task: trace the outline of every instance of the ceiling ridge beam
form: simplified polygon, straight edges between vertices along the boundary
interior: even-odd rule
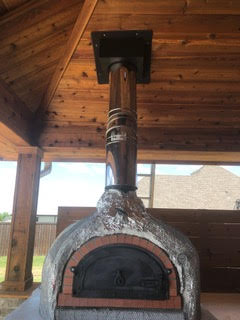
[[[32,139],[30,133],[30,126],[33,118],[33,114],[20,99],[5,83],[5,82],[0,79],[0,134],[11,143],[17,146],[30,146],[32,143]]]
[[[41,118],[45,110],[47,109],[51,102],[62,78],[76,49],[79,43],[91,17],[97,4],[98,0],[85,0],[74,26],[65,48],[63,55],[59,62],[53,75],[46,91],[43,97],[40,105],[35,113],[35,117],[37,122],[41,121]]]

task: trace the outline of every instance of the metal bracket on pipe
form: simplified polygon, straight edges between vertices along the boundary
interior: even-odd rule
[[[150,83],[150,77],[151,54],[152,42],[152,30],[132,30],[130,31],[105,31],[93,32],[91,34],[94,51],[98,82],[100,84],[105,84],[109,83],[109,71],[112,65],[117,63],[121,63],[136,71],[136,79],[137,83]]]

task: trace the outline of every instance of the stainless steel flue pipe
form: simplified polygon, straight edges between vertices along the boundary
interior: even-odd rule
[[[106,189],[117,189],[126,192],[136,190],[136,173],[137,141],[137,133],[136,94],[136,74],[135,70],[128,66],[118,63],[116,63],[111,67],[109,75],[110,79],[110,99],[106,138]]]

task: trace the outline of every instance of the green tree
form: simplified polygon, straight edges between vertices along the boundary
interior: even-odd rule
[[[4,219],[10,216],[8,212],[4,212],[0,213],[0,222],[6,220]]]

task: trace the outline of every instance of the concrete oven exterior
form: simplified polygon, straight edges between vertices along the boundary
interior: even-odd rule
[[[98,314],[98,319],[104,319],[107,315],[115,319],[123,319],[134,312],[143,319],[158,319],[162,313],[166,319],[178,319],[197,320],[201,319],[200,304],[199,271],[199,260],[195,249],[189,240],[183,235],[169,226],[147,214],[141,200],[136,195],[133,191],[127,193],[116,190],[109,190],[104,193],[98,203],[96,213],[70,226],[57,238],[49,252],[44,265],[41,293],[40,312],[42,318],[51,320],[58,319],[80,319],[95,319],[94,312]],[[106,303],[106,299],[91,299],[88,306],[83,298],[72,297],[72,273],[68,271],[72,264],[76,264],[83,256],[96,248],[113,243],[126,243],[144,247],[155,254],[172,271],[170,275],[169,300],[136,301],[113,299],[110,304]],[[84,309],[78,308],[84,306]]]

